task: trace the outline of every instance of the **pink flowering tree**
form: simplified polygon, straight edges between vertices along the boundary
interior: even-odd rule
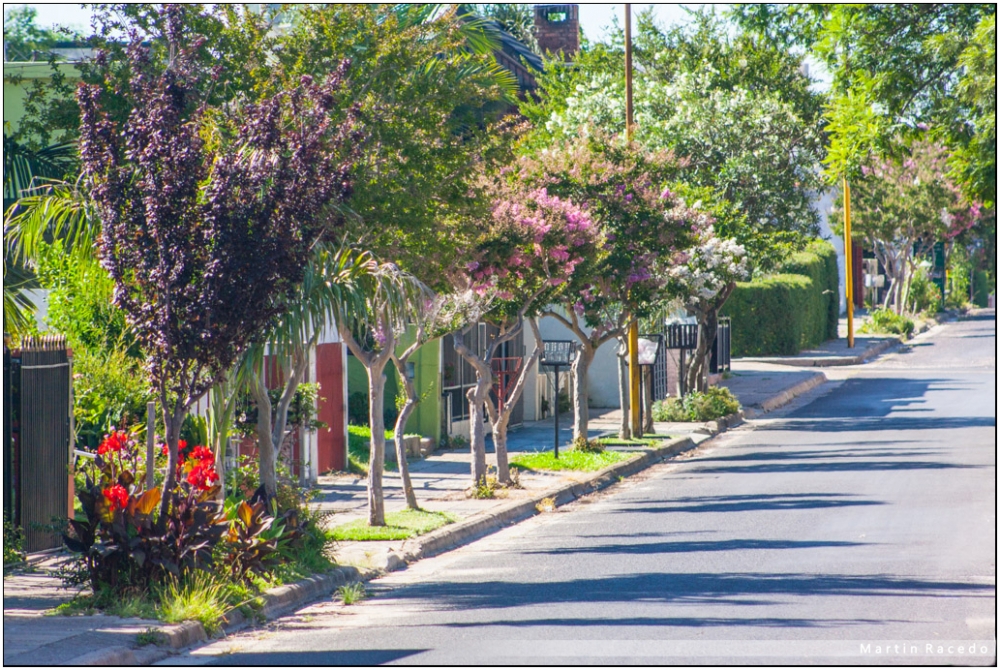
[[[912,142],[907,149],[907,155],[898,159],[884,158],[861,167],[862,178],[851,184],[853,234],[863,236],[885,269],[890,281],[883,305],[902,313],[906,304],[911,281],[920,258],[928,254],[936,242],[947,242],[973,226],[980,220],[982,209],[980,203],[970,203],[962,198],[959,187],[948,178],[948,154],[944,148],[926,140]],[[842,227],[843,213],[840,208],[843,198],[838,196],[834,216]]]
[[[571,286],[543,312],[563,324],[581,343],[571,369],[574,439],[588,437],[588,370],[600,346],[617,338],[623,343],[630,319],[646,317],[664,298],[666,272],[677,249],[688,245],[694,230],[706,224],[705,216],[687,205],[664,185],[678,174],[677,163],[669,152],[647,152],[634,145],[628,146],[618,138],[593,131],[572,141],[554,144],[518,162],[519,177],[527,183],[545,188],[551,193],[582,203],[601,233],[601,243],[596,253],[584,259],[572,278]],[[622,437],[628,437],[628,381],[619,385],[623,410]],[[620,369],[626,369],[626,346],[621,346]]]
[[[484,406],[490,420],[497,461],[497,478],[502,483],[509,483],[510,475],[506,447],[507,427],[514,407],[522,394],[526,378],[539,358],[541,339],[536,320],[537,315],[551,302],[565,300],[564,293],[572,284],[579,267],[599,251],[599,233],[589,213],[568,199],[549,194],[544,188],[528,190],[499,182],[491,190],[493,209],[483,220],[474,243],[472,257],[457,280],[457,292],[470,291],[489,303],[486,309],[465,309],[462,327],[453,334],[455,350],[476,370],[476,385],[468,391],[471,429],[472,475],[475,484],[486,476]],[[525,321],[533,331],[535,345],[522,362],[508,396],[495,405],[490,395],[494,380],[493,363],[502,346],[523,331]],[[466,344],[465,337],[480,319],[495,325],[500,332],[476,352]]]
[[[706,390],[709,355],[718,330],[718,313],[736,286],[736,282],[748,279],[750,272],[745,248],[734,240],[717,236],[713,227],[709,225],[698,232],[694,245],[688,249],[678,253],[667,275],[667,289],[674,295],[678,296],[688,312],[697,318],[699,328],[697,345],[686,373],[685,385],[688,389],[702,392]]]

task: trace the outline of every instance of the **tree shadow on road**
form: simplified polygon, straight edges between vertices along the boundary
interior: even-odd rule
[[[621,513],[718,513],[754,511],[819,509],[876,505],[885,504],[880,501],[857,499],[847,494],[817,493],[803,493],[801,494],[766,494],[690,497],[669,500],[629,501],[627,505],[614,511]]]
[[[674,553],[686,553],[753,550],[779,550],[813,548],[849,547],[860,546],[868,543],[841,541],[805,541],[783,540],[735,539],[718,541],[688,541],[666,542],[627,543],[531,550],[523,552],[529,554],[566,555],[587,554],[623,554],[640,555]]]
[[[787,603],[789,597],[815,598],[829,596],[843,597],[942,598],[995,598],[995,588],[991,585],[955,581],[874,575],[869,576],[792,573],[643,573],[536,583],[500,581],[470,582],[451,582],[433,581],[412,585],[394,592],[393,600],[420,600],[428,607],[447,610],[496,609],[554,604],[619,603],[623,605],[641,603],[687,603],[724,604],[740,606]]]

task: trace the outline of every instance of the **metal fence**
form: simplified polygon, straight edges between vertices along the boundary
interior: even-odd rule
[[[4,351],[4,403],[5,407],[4,456],[5,473],[4,484],[5,508],[13,511],[12,518],[24,530],[26,550],[30,552],[61,546],[60,535],[45,527],[56,519],[65,519],[69,508],[69,479],[71,456],[72,414],[72,363],[64,337],[46,336],[27,339],[19,351]]]
[[[715,374],[731,370],[731,321],[729,317],[721,317],[719,320],[715,343],[712,349],[710,361],[710,373]]]

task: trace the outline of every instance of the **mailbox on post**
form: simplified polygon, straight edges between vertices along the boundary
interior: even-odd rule
[[[568,340],[551,340],[543,342],[543,351],[539,364],[555,368],[555,387],[553,403],[554,409],[554,457],[558,459],[559,427],[559,367],[571,365],[576,351],[575,343]]]

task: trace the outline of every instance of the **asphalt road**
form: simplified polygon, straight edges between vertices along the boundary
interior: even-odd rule
[[[719,437],[682,460],[661,464],[605,492],[371,583],[372,597],[358,606],[318,603],[269,627],[212,643],[182,659],[189,663],[253,664],[605,664],[714,663],[995,664],[996,550],[996,425],[995,322],[992,317],[938,327],[906,349],[848,373],[846,379],[823,386],[795,408]]]

